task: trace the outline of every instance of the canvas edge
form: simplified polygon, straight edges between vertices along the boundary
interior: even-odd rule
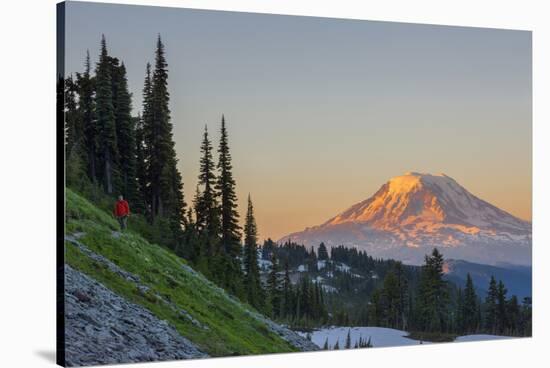
[[[64,188],[65,182],[64,131],[64,94],[65,58],[65,20],[66,2],[61,2],[56,4],[56,101],[56,364],[66,367],[65,350],[65,312],[64,293],[65,289],[64,260],[64,212],[65,193]]]

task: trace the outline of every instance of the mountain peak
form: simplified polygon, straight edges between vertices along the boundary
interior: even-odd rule
[[[284,238],[307,243],[312,236],[318,240],[327,242],[331,238],[335,237],[338,244],[346,243],[344,239],[355,240],[353,245],[376,242],[376,246],[380,246],[380,235],[393,246],[401,244],[409,248],[417,248],[431,246],[455,247],[468,242],[483,242],[495,240],[499,243],[517,242],[530,244],[531,224],[504,211],[473,195],[452,178],[444,174],[434,174],[414,172],[406,172],[405,174],[391,178],[371,197],[352,206],[320,225],[308,228],[302,232],[291,234]]]
[[[333,225],[348,222],[366,223],[373,228],[382,230],[399,229],[433,230],[442,226],[451,227],[467,233],[476,234],[483,230],[497,230],[506,228],[510,233],[523,232],[528,223],[515,217],[476,197],[450,177],[444,174],[432,174],[412,172],[408,172],[403,175],[394,177],[381,187],[372,197],[353,206],[326,222],[325,225]]]
[[[388,181],[389,189],[394,192],[407,192],[411,191],[420,186],[431,184],[449,182],[454,182],[454,180],[444,174],[433,174],[413,172],[406,172],[404,175],[398,176],[392,178]]]

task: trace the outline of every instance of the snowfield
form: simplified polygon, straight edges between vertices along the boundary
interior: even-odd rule
[[[412,345],[420,345],[419,341],[413,340],[405,337],[409,332],[394,329],[378,327],[331,327],[314,331],[311,335],[314,343],[322,348],[328,336],[328,341],[329,349],[333,348],[338,340],[340,349],[344,349],[348,330],[350,330],[351,344],[352,348],[359,340],[361,336],[364,341],[371,339],[372,347],[386,347]],[[299,332],[303,337],[308,334]]]
[[[370,338],[373,347],[381,347],[410,346],[424,344],[432,344],[429,342],[422,342],[407,338],[408,332],[394,329],[378,327],[330,327],[311,332],[311,341],[322,349],[328,337],[329,349],[332,349],[338,340],[340,349],[344,349],[348,331],[350,331],[351,343],[352,349],[357,341],[361,338],[366,341]],[[455,342],[480,341],[491,340],[508,339],[513,337],[480,334],[478,335],[471,335],[461,336],[456,339]],[[297,332],[304,337],[308,335],[304,332]]]
[[[460,336],[454,341],[457,342],[469,342],[478,341],[495,340],[512,339],[518,337],[504,336],[491,335],[483,334],[478,334],[476,335],[472,335]]]

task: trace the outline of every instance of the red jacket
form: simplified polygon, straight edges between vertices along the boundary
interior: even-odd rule
[[[125,200],[117,200],[116,204],[115,205],[114,214],[116,217],[120,217],[129,215],[130,212],[128,202]]]

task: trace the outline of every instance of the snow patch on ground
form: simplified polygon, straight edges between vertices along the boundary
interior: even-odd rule
[[[272,266],[272,262],[268,260],[266,260],[259,258],[258,261],[258,265],[261,271],[267,271],[271,270]]]
[[[323,284],[321,284],[321,286],[324,292],[329,293],[336,293],[338,290],[334,287],[329,285]]]
[[[470,335],[460,336],[456,338],[455,342],[466,342],[479,341],[494,340],[498,340],[511,339],[515,337],[507,336],[488,335],[486,334],[476,334],[474,335]]]
[[[333,348],[337,340],[341,350],[345,347],[348,331],[350,331],[351,343],[352,348],[360,338],[366,341],[370,338],[373,347],[382,347],[401,346],[420,345],[419,341],[413,340],[405,337],[409,332],[394,329],[378,327],[329,327],[312,332],[311,335],[313,343],[322,348],[328,338],[329,349]],[[302,334],[306,337],[306,332]]]
[[[351,268],[347,264],[343,263],[339,264],[336,264],[336,269],[342,272],[349,272]]]
[[[351,345],[352,349],[361,337],[364,341],[371,340],[372,347],[414,346],[412,345],[431,344],[430,342],[414,340],[406,337],[409,332],[400,330],[380,327],[329,327],[313,331],[311,334],[311,341],[322,349],[328,337],[329,350],[333,348],[337,341],[340,349],[344,349],[348,332],[350,332]],[[458,337],[454,342],[480,341],[509,339],[514,337],[482,334],[476,335],[467,335]],[[306,332],[297,332],[303,336],[307,336]]]

